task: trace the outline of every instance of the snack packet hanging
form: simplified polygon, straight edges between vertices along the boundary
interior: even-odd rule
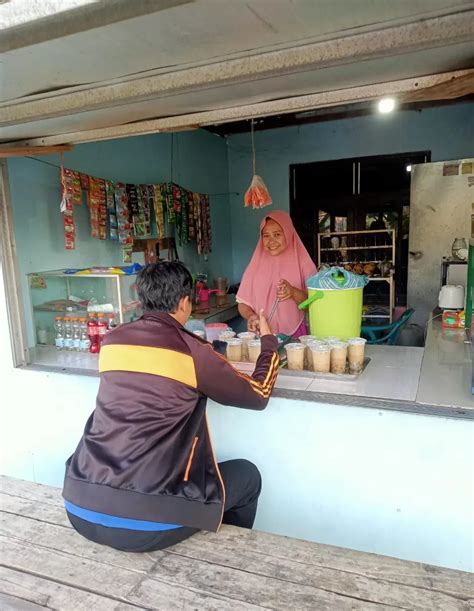
[[[261,208],[272,204],[272,199],[264,182],[260,176],[254,174],[251,184],[244,197],[244,201],[245,207],[249,207],[250,205],[255,209]]]

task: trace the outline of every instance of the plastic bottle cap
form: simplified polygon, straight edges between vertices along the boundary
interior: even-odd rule
[[[99,312],[97,316],[99,318],[104,318],[104,316],[105,316],[103,312]]]
[[[64,319],[64,321],[69,321],[70,319],[70,317],[69,316],[65,316]]]
[[[57,321],[62,319],[62,317],[60,316],[56,316],[55,319]]]
[[[95,316],[95,313],[91,312],[89,312],[88,315],[89,318],[91,318]]]

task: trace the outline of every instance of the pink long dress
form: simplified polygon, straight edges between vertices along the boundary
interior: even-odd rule
[[[260,225],[260,237],[252,258],[244,273],[237,296],[237,302],[248,305],[257,313],[262,309],[269,315],[277,295],[278,282],[283,279],[288,281],[292,286],[302,290],[306,290],[306,280],[316,273],[316,267],[303,244],[296,231],[289,215],[283,211],[273,211],[266,214]],[[297,337],[306,333],[304,312],[299,310],[292,298],[279,303],[270,324],[274,332]],[[262,231],[267,219],[272,219],[282,227],[287,243],[287,248],[279,256],[273,256],[263,249]]]

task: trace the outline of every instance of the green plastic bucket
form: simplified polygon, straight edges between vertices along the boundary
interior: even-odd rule
[[[361,332],[363,297],[363,288],[341,289],[314,289],[308,288],[308,299],[299,305],[300,310],[309,307],[309,318],[310,334],[321,338],[335,336],[345,340],[354,337],[359,337]]]

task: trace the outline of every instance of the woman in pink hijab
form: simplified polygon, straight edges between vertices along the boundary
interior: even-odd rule
[[[250,263],[244,273],[237,296],[239,312],[247,321],[248,330],[258,331],[258,314],[262,308],[268,317],[277,296],[279,301],[270,324],[274,332],[297,337],[307,333],[304,314],[297,306],[307,298],[306,280],[316,273],[316,268],[295,229],[289,215],[283,211],[273,211],[265,216],[260,226],[260,238]]]

